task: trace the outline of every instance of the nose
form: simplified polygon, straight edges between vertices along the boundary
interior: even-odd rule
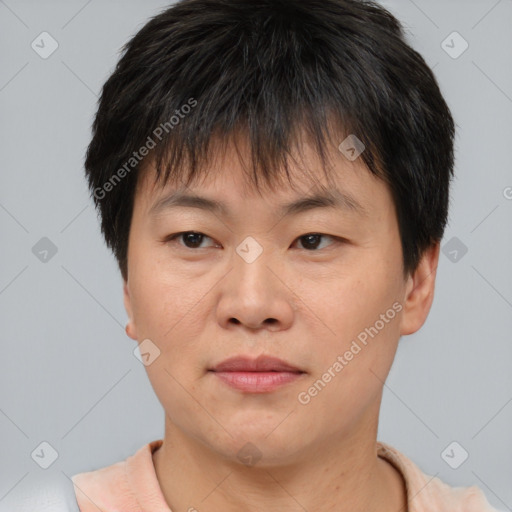
[[[232,269],[222,281],[217,308],[217,318],[220,325],[228,330],[240,325],[251,330],[261,330],[276,331],[289,329],[293,322],[295,309],[293,305],[293,294],[286,282],[286,273],[280,265],[272,257],[269,251],[264,251],[254,260],[246,259],[238,253],[234,255]]]

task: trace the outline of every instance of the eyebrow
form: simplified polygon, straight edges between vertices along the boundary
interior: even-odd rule
[[[303,197],[289,203],[284,204],[279,207],[278,213],[282,216],[287,216],[296,215],[317,208],[325,208],[338,209],[356,213],[362,216],[367,216],[367,211],[351,194],[334,189],[308,196]],[[207,211],[210,211],[225,217],[231,216],[229,209],[226,204],[216,200],[198,195],[175,192],[160,199],[149,209],[149,215],[155,217],[164,211],[178,207],[183,207],[196,208]]]

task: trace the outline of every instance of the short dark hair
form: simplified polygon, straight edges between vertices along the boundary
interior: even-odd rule
[[[101,228],[108,247],[113,250],[123,277],[127,280],[127,249],[135,193],[144,158],[154,158],[158,180],[183,179],[188,184],[206,170],[213,137],[217,135],[222,141],[242,132],[250,143],[253,183],[259,191],[259,183],[274,184],[285,174],[289,177],[287,161],[293,144],[299,148],[300,133],[307,134],[325,166],[326,142],[333,134],[328,123],[340,128],[336,136],[354,134],[366,147],[360,157],[371,172],[389,185],[395,206],[402,245],[404,276],[415,270],[423,251],[442,238],[447,220],[450,180],[453,175],[454,122],[434,75],[421,56],[406,43],[401,23],[377,2],[356,0],[181,0],[150,19],[122,49],[122,55],[113,73],[104,84],[92,129],[93,136],[86,152],[85,169],[90,190],[101,217]]]

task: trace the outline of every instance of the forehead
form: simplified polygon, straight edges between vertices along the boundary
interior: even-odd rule
[[[201,168],[196,177],[186,185],[182,174],[177,173],[166,181],[158,180],[154,161],[148,162],[139,178],[135,201],[147,216],[157,216],[170,209],[182,207],[195,207],[228,217],[234,215],[236,209],[249,201],[265,203],[280,215],[289,215],[322,206],[362,217],[369,216],[373,205],[379,204],[376,195],[386,194],[386,184],[371,173],[360,158],[350,162],[337,148],[328,155],[325,168],[319,156],[308,143],[302,144],[300,155],[292,154],[289,160],[289,178],[281,168],[275,174],[275,179],[266,180],[262,173],[258,174],[256,183],[251,169],[245,164],[250,156],[247,145],[244,141],[241,148],[231,142],[222,146]]]

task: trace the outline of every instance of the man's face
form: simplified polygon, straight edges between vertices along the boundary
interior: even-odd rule
[[[149,379],[166,413],[166,420],[185,435],[232,459],[248,441],[257,447],[268,463],[314,454],[320,443],[347,442],[376,429],[383,383],[391,366],[403,327],[405,309],[401,308],[412,283],[402,275],[402,251],[394,205],[388,187],[365,168],[360,159],[350,163],[340,152],[333,161],[338,192],[352,198],[337,206],[283,209],[285,205],[323,192],[297,170],[294,186],[260,194],[246,186],[237,154],[232,146],[213,163],[205,180],[180,192],[222,203],[223,210],[211,210],[190,205],[157,204],[177,191],[175,184],[155,187],[153,169],[144,175],[135,199],[128,250],[128,280],[125,284],[125,306],[130,317],[129,334],[140,342],[149,338],[161,353],[147,368]],[[233,387],[211,369],[233,355],[255,358],[261,355],[278,357],[303,372],[273,389]],[[318,183],[324,183],[319,158],[306,146],[307,169]],[[188,234],[169,240],[171,234],[191,231],[202,235]]]

